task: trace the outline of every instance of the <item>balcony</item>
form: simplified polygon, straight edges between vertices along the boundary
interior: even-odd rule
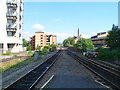
[[[16,31],[17,29],[17,24],[8,23],[6,26],[6,30],[9,31]]]
[[[17,7],[17,0],[7,0],[7,2],[6,2],[8,7],[18,8]]]
[[[16,12],[12,13],[13,12],[7,12],[6,17],[7,15],[7,19],[11,19],[16,20],[17,18],[17,13]]]

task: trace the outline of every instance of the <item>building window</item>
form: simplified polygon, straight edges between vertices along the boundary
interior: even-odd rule
[[[7,20],[7,23],[13,23],[13,20]]]
[[[20,30],[22,26],[20,25],[22,24],[19,24],[19,28]]]
[[[21,37],[21,34],[19,34],[19,37]]]
[[[8,13],[13,13],[13,8],[8,8]]]
[[[3,48],[3,44],[1,42],[0,44],[0,48]]]
[[[8,36],[14,36],[15,32],[9,31],[7,33]]]
[[[20,14],[19,17],[20,22],[22,18]]]

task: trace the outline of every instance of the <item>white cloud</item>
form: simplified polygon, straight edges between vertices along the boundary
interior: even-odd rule
[[[37,29],[38,30],[43,30],[44,28],[44,26],[40,24],[36,24],[32,26],[34,27],[33,28]]]
[[[61,18],[56,18],[55,21],[57,22],[61,21]]]

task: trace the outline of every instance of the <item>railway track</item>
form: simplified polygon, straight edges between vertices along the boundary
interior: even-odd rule
[[[48,59],[43,63],[39,66],[29,72],[28,73],[17,80],[10,85],[4,88],[6,89],[3,90],[15,90],[13,89],[18,90],[30,90],[34,89],[34,87],[36,84],[48,70],[54,63],[59,55],[60,55],[61,50],[60,49],[57,53]]]
[[[89,61],[102,67],[108,71],[109,71],[114,74],[118,77],[120,78],[120,75],[119,77],[120,73],[120,67],[114,64],[109,63],[102,61],[95,60],[89,59]]]
[[[116,90],[120,90],[120,80],[119,71],[118,70],[114,68],[114,69],[110,67],[110,65],[105,64],[92,60],[81,57],[74,53],[68,50],[67,51],[68,55],[69,55],[75,59],[81,64],[84,66],[99,77],[103,79],[101,80],[104,80],[110,87],[111,85],[111,88]]]
[[[107,67],[109,67],[114,70],[118,72],[120,72],[120,65],[115,63],[103,61],[101,60],[97,60],[92,58],[93,61],[97,61],[99,63],[103,64]]]

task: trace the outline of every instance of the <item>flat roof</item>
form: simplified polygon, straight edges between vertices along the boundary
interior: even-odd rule
[[[37,33],[45,33],[41,31],[37,31],[39,32],[34,32]]]

